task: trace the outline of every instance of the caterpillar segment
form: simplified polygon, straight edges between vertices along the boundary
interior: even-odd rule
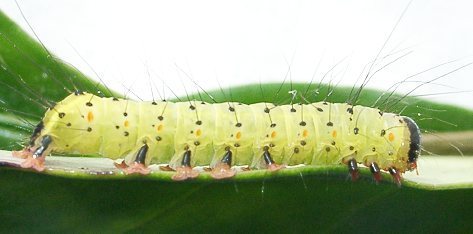
[[[248,165],[251,169],[266,169],[270,171],[278,171],[286,166],[299,165],[333,165],[346,164],[352,180],[357,180],[359,176],[358,164],[362,164],[370,169],[376,182],[381,180],[380,172],[385,171],[391,174],[395,183],[400,185],[402,172],[416,169],[416,160],[420,153],[420,130],[412,119],[389,113],[382,113],[378,109],[341,103],[322,102],[306,104],[297,104],[276,106],[268,103],[259,103],[248,105],[237,103],[223,103],[211,104],[199,101],[179,102],[139,102],[114,98],[102,98],[87,93],[77,92],[70,95],[46,112],[42,121],[35,130],[28,145],[24,150],[14,153],[15,156],[26,158],[22,166],[40,171],[44,170],[44,157],[52,152],[61,154],[81,154],[118,159],[124,159],[122,163],[115,165],[127,174],[149,174],[149,164],[169,164],[161,170],[174,170],[173,180],[183,180],[195,178],[200,174],[192,168],[196,166],[210,166],[210,176],[216,179],[232,178],[236,173],[234,166]]]

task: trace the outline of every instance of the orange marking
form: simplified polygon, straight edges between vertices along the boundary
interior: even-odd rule
[[[332,132],[332,136],[335,138],[337,135],[337,131],[333,130]]]
[[[88,112],[87,116],[87,120],[89,123],[93,121],[94,117],[94,116],[92,112]]]
[[[157,130],[158,132],[162,130],[163,129],[163,125],[161,123],[157,128]]]
[[[306,130],[303,130],[303,137],[307,137],[309,133],[308,130],[304,129]]]
[[[195,134],[197,135],[195,136],[201,136],[202,132],[201,129],[197,129]]]
[[[235,139],[240,139],[241,137],[241,132],[237,132],[235,137],[237,138]]]
[[[393,133],[389,133],[388,137],[389,141],[392,141],[390,142],[394,141],[395,137]]]
[[[130,121],[126,120],[124,122],[124,127],[128,127],[129,126],[129,122]]]
[[[276,131],[273,131],[271,134],[271,138],[275,138],[277,135]]]

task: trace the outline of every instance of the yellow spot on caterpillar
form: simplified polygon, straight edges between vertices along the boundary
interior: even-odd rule
[[[308,130],[305,129],[303,132],[303,137],[307,137],[309,133]]]
[[[92,112],[88,112],[87,116],[87,120],[89,123],[93,121],[94,117],[94,116]]]
[[[197,137],[201,136],[202,132],[201,129],[197,129],[195,134],[196,134]]]
[[[129,122],[130,121],[126,120],[124,122],[124,127],[128,127],[129,126]]]
[[[389,133],[388,137],[389,141],[392,141],[390,142],[394,141],[395,137],[393,133]]]
[[[241,137],[241,132],[237,132],[235,137],[237,138],[235,139],[240,139]]]
[[[163,125],[162,124],[158,126],[157,129],[158,132],[162,130],[163,129]]]
[[[273,131],[271,134],[271,138],[275,138],[277,135],[276,131]]]
[[[337,136],[337,132],[338,131],[334,130],[332,132],[332,137],[336,138],[335,137]]]

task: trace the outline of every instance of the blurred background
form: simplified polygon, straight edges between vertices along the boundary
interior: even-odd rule
[[[253,83],[281,82],[286,77],[299,82],[319,81],[327,71],[336,66],[323,81],[344,86],[352,86],[369,62],[374,61],[409,1],[271,1],[233,1],[224,2],[215,0],[193,1],[188,0],[170,1],[103,1],[17,0],[29,22],[45,45],[55,54],[95,79],[95,74],[80,57],[81,56],[91,65],[110,88],[123,92],[130,87],[143,98],[151,99],[148,71],[157,86],[163,86],[161,79],[178,95],[185,95],[184,84],[189,92],[196,92],[196,87],[188,80],[188,75],[205,89],[218,89],[218,82],[224,87]],[[411,4],[378,58],[388,56],[375,65],[373,71],[393,62],[376,74],[368,86],[384,90],[407,77],[448,61],[459,60],[410,78],[415,81],[428,81],[473,61],[473,32],[471,28],[473,3],[469,1],[437,1],[417,0]],[[466,67],[417,90],[414,94],[437,94],[428,97],[432,100],[457,104],[473,108],[473,92],[438,95],[473,89],[473,67]],[[16,5],[15,0],[2,0],[0,8],[31,34]],[[404,83],[399,90],[405,93],[420,83]],[[171,98],[171,93],[166,90],[166,96]]]

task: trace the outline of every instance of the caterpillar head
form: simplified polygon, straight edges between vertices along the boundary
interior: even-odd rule
[[[410,134],[409,143],[408,157],[407,164],[407,169],[411,171],[417,168],[417,159],[420,154],[421,150],[421,139],[420,130],[416,123],[411,118],[403,116],[403,119],[407,126]]]

